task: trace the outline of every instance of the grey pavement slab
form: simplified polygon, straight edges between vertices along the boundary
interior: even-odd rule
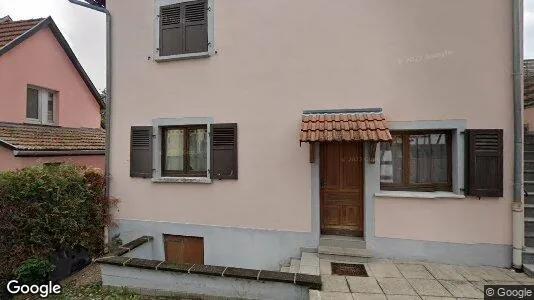
[[[351,292],[357,293],[370,294],[382,294],[383,292],[379,285],[377,281],[374,277],[359,277],[347,276],[346,278],[348,282]]]
[[[423,296],[435,296],[442,297],[453,296],[440,284],[438,280],[432,279],[408,279],[409,282],[416,291],[418,295]]]
[[[353,300],[353,298],[351,294],[350,293],[332,292],[320,292],[319,297],[318,299],[323,300]]]
[[[371,294],[357,293],[353,293],[352,295],[355,300],[387,300],[386,295],[382,294]]]
[[[368,264],[368,265],[372,273],[372,276],[376,277],[395,278],[403,278],[402,274],[400,272],[395,265],[396,264],[391,263],[373,262],[369,263]]]
[[[323,286],[322,287],[323,291],[332,291],[349,293],[350,292],[349,287],[345,278],[345,277],[341,276],[329,275],[320,276],[322,281]]]
[[[406,295],[387,295],[387,299],[390,300],[421,300],[421,298],[420,296]]]
[[[429,263],[425,263],[425,266],[429,271],[436,279],[451,280],[466,280],[457,270],[454,265],[437,264]]]
[[[380,286],[386,295],[417,295],[415,291],[408,282],[405,278],[396,278],[378,277],[377,280]]]
[[[465,281],[458,281],[440,280],[440,282],[454,297],[461,298],[484,298],[483,292],[475,287],[470,283]]]
[[[428,271],[425,267],[424,265],[416,264],[396,264],[397,267],[401,273],[405,278],[411,278],[430,279],[434,279],[434,278]]]

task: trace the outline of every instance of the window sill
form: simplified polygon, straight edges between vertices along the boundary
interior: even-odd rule
[[[428,192],[406,191],[380,191],[375,193],[375,197],[380,197],[403,198],[407,198],[430,199],[445,198],[454,199],[462,199],[466,197],[460,194],[456,194],[452,192]]]
[[[203,58],[210,57],[212,54],[210,52],[206,51],[207,52],[193,53],[182,54],[176,55],[172,55],[164,56],[154,55],[154,60],[157,62],[163,62],[168,61],[181,60],[199,58]]]
[[[152,182],[159,183],[193,183],[208,184],[212,183],[212,182],[211,178],[205,177],[160,177],[156,178],[152,178]]]

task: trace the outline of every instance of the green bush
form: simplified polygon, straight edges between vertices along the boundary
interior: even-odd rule
[[[49,275],[54,269],[54,267],[49,260],[41,258],[32,258],[25,261],[15,270],[15,274],[17,278],[21,283],[30,285],[35,284],[39,284],[43,283],[48,279]]]
[[[103,173],[99,169],[83,168],[65,164],[60,165],[39,165],[17,170],[0,173],[0,284],[13,275],[16,268],[25,260],[38,257],[48,258],[55,249],[62,248],[84,247],[93,255],[98,255],[104,248],[104,227],[110,224],[109,206],[115,203],[104,197],[105,183]]]

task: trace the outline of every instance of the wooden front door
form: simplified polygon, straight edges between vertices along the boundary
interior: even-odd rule
[[[363,236],[363,170],[364,163],[363,143],[322,143],[320,153],[320,181],[321,187],[320,191],[321,199],[320,211],[321,227],[321,234],[347,235],[350,236]]]
[[[168,235],[164,234],[165,259],[166,261],[175,263],[179,263],[204,264],[204,245],[202,237],[181,236],[173,235]]]

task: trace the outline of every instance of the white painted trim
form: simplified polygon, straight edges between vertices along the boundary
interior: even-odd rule
[[[153,57],[154,61],[159,62],[187,59],[207,57],[211,56],[215,54],[214,27],[214,13],[215,11],[214,0],[207,0],[208,10],[207,14],[208,22],[207,26],[208,42],[208,52],[193,53],[181,54],[177,55],[161,56],[159,54],[159,11],[161,6],[176,4],[185,2],[196,1],[194,0],[155,0],[154,7],[154,34]]]
[[[427,192],[405,191],[380,191],[375,193],[376,198],[377,197],[402,198],[411,198],[428,199],[445,198],[462,199],[466,197],[460,194],[456,194],[451,192]]]
[[[207,184],[212,183],[212,182],[211,178],[205,177],[160,177],[156,178],[152,178],[152,182],[161,183],[198,183]]]

